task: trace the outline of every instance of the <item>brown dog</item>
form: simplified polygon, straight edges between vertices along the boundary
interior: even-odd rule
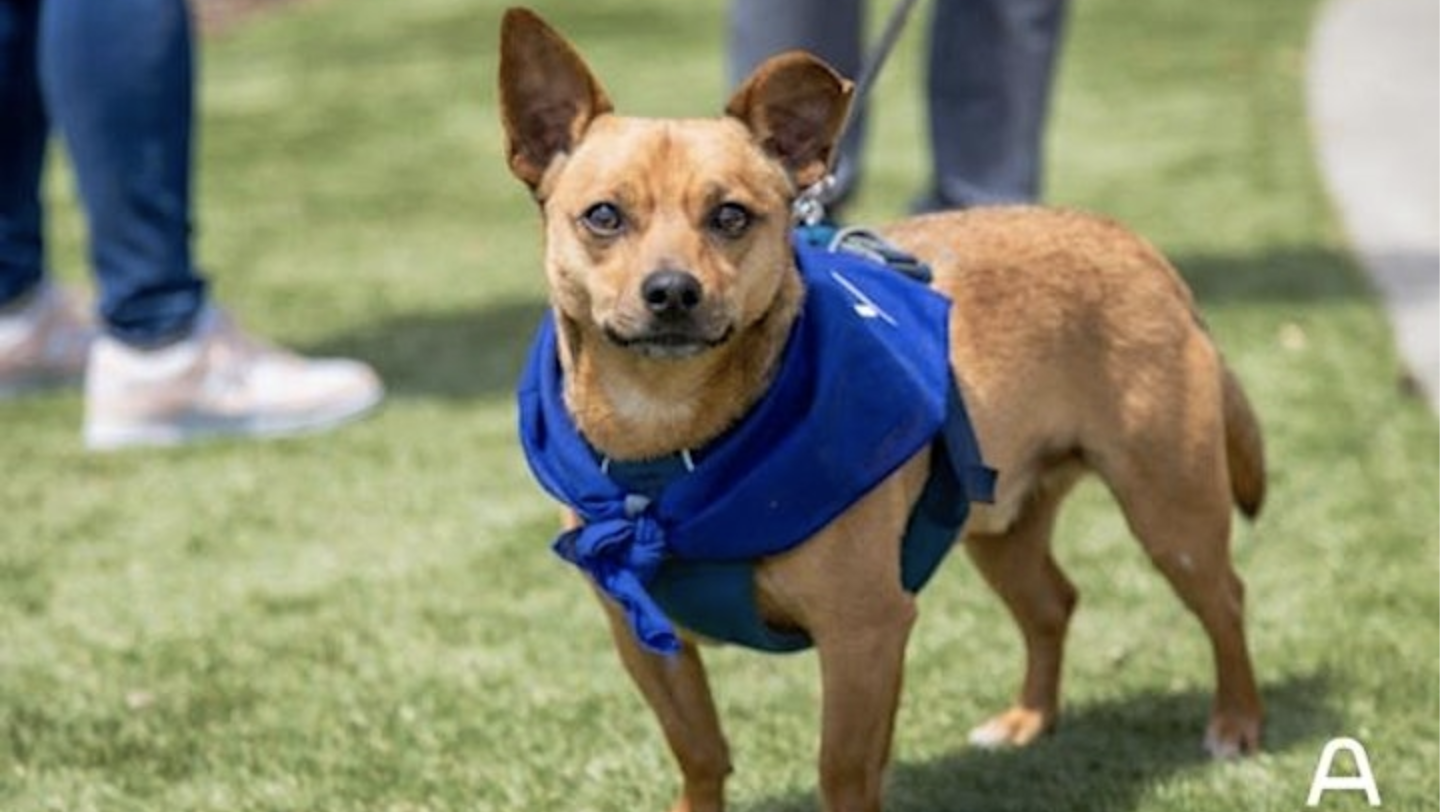
[[[988,462],[999,470],[995,502],[972,511],[963,536],[969,555],[1012,612],[1026,640],[1027,672],[1016,704],[972,733],[983,744],[1026,744],[1055,722],[1064,637],[1077,595],[1049,551],[1051,529],[1063,497],[1086,470],[1099,474],[1119,502],[1132,531],[1211,638],[1218,685],[1205,745],[1219,757],[1258,748],[1263,716],[1243,629],[1243,586],[1229,562],[1231,505],[1255,515],[1265,488],[1260,433],[1245,397],[1205,332],[1187,287],[1165,259],[1136,236],[1103,219],[1068,211],[1018,207],[925,216],[888,228],[887,236],[928,262],[951,302],[950,357]],[[499,86],[511,169],[533,192],[544,217],[545,268],[551,291],[566,407],[586,441],[611,460],[644,460],[704,446],[736,424],[766,392],[806,294],[789,240],[792,201],[825,173],[850,97],[851,85],[817,60],[796,52],[767,61],[735,94],[720,119],[649,120],[616,116],[606,94],[567,42],[530,12],[512,9],[504,18]],[[899,539],[932,460],[919,452],[800,547],[757,564],[753,590],[767,623],[805,632],[816,645],[824,679],[820,786],[828,810],[879,810],[914,601],[898,580]],[[617,604],[606,604],[621,658],[656,713],[685,779],[677,810],[720,810],[731,762],[697,649],[689,636],[676,657],[659,656],[638,645]]]

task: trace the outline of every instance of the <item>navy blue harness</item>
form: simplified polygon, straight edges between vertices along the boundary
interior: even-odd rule
[[[529,465],[544,488],[578,513],[583,526],[562,534],[553,547],[560,556],[580,568],[621,605],[641,644],[657,652],[674,654],[680,647],[672,622],[705,637],[771,652],[797,651],[812,643],[802,631],[771,628],[761,617],[755,601],[754,571],[759,559],[790,549],[818,531],[917,452],[930,447],[932,472],[904,530],[902,584],[911,593],[924,587],[953,545],[973,501],[991,501],[996,473],[985,466],[950,367],[947,351],[948,302],[930,288],[874,260],[817,245],[828,235],[802,230],[793,242],[808,293],[770,390],[737,426],[701,450],[640,462],[604,461],[579,433],[565,410],[553,319],[543,321],[519,388],[521,437]]]

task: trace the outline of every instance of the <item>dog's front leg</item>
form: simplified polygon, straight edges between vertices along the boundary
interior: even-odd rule
[[[917,615],[915,599],[902,588],[900,542],[906,519],[927,478],[929,454],[918,454],[823,531],[791,554],[768,561],[758,572],[758,589],[778,620],[784,618],[809,632],[816,646],[822,678],[822,732],[819,762],[821,795],[826,812],[879,812],[902,684],[906,646]]]
[[[909,598],[902,597],[896,610],[877,614],[870,626],[855,626],[816,640],[822,675],[823,726],[820,759],[820,785],[826,812],[879,812],[903,677],[905,651],[915,612]]]
[[[671,812],[721,812],[724,808],[724,783],[731,770],[729,753],[699,651],[693,642],[685,641],[679,654],[668,658],[645,650],[638,644],[620,609],[603,595],[612,634],[621,660],[660,722],[665,738],[681,770],[684,782],[682,793]]]

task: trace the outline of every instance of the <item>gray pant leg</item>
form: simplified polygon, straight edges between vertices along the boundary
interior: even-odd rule
[[[1037,200],[1041,186],[1043,139],[1054,65],[1064,23],[1064,0],[935,0],[928,71],[930,131],[935,177],[930,199],[919,201],[918,208],[942,208]]]
[[[802,49],[821,57],[840,73],[855,80],[861,69],[864,13],[862,0],[732,0],[730,8],[728,48],[728,76],[733,87],[737,86],[765,59],[787,50]],[[864,117],[858,116],[842,145],[835,172],[838,182],[837,200],[845,196],[856,186],[864,137]]]

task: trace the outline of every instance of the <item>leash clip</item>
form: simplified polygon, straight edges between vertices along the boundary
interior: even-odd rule
[[[792,218],[796,225],[812,227],[822,224],[827,218],[826,204],[834,200],[838,187],[838,181],[834,174],[828,173],[817,182],[801,192],[792,205]]]

